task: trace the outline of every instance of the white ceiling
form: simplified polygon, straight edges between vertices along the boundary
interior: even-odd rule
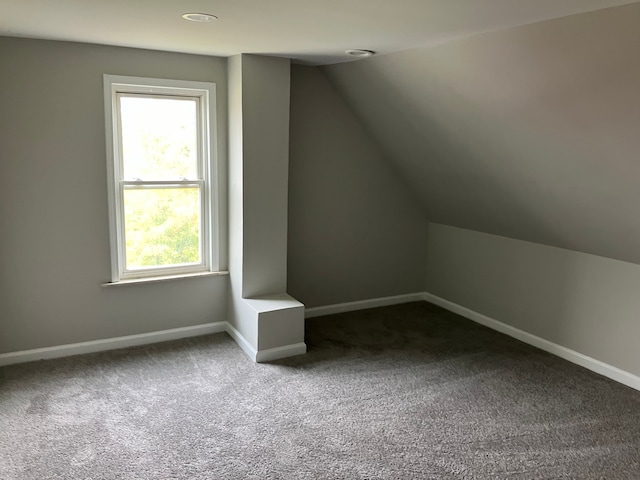
[[[636,2],[640,0],[81,0],[0,0],[0,35],[64,40],[221,56],[249,53],[283,56],[308,64],[329,64],[350,60],[343,55],[346,48],[370,49],[382,54],[437,44],[453,39],[613,6]],[[218,15],[219,21],[208,24],[200,24],[184,21],[180,15],[186,12],[203,12]]]

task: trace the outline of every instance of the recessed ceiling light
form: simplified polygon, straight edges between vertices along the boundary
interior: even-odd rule
[[[186,20],[202,23],[207,23],[212,22],[218,20],[218,17],[214,15],[205,13],[185,13],[181,16]]]
[[[345,54],[349,56],[356,57],[360,57],[360,58],[373,56],[375,53],[374,51],[361,49],[350,49],[345,51]]]

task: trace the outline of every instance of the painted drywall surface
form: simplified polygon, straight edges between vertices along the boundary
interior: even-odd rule
[[[242,84],[243,70],[243,58],[241,54],[228,58],[229,126],[229,179],[228,183],[229,195],[229,252],[230,294],[228,298],[228,320],[240,333],[254,349],[257,349],[258,335],[257,323],[252,320],[251,308],[242,301],[243,272],[244,231],[243,196],[244,183],[243,174],[244,169],[243,160],[243,88]]]
[[[0,38],[0,55],[3,65],[0,71],[0,282],[0,353],[134,334],[226,320],[227,276],[189,279],[133,286],[104,288],[99,285],[110,280],[105,133],[103,95],[103,73],[216,82],[217,88],[219,158],[224,160],[226,153],[226,63],[224,59],[91,45],[10,38]]]
[[[243,208],[244,222],[243,297],[248,298],[286,292],[287,232],[287,194],[288,188],[290,63],[288,59],[250,55],[242,55],[243,149]]]
[[[407,187],[381,154],[318,68],[293,65],[292,69],[291,96],[288,285],[288,292],[310,307],[416,292],[423,290],[426,235],[426,222],[417,200],[408,193]]]
[[[636,375],[640,375],[640,351],[637,346],[640,335],[640,295],[640,265],[573,251],[432,223],[429,228],[427,271],[427,291],[441,297],[532,334],[622,369]]]
[[[636,3],[486,34],[429,49],[418,49],[324,68],[333,84],[388,158],[394,164],[421,199],[424,210],[431,221],[640,263],[640,216],[635,214],[640,201],[640,134],[640,56],[636,55],[640,39],[640,4]]]
[[[230,169],[230,254],[231,294],[229,300],[229,321],[256,351],[302,343],[304,339],[304,307],[286,294],[287,209],[290,69],[289,60],[251,55],[239,55],[230,58],[228,63],[229,81]]]

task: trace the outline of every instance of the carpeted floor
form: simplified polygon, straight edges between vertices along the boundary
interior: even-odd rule
[[[309,354],[269,364],[252,364],[226,333],[129,349],[0,368],[0,479],[95,479],[502,479],[575,478],[640,479],[640,393],[421,301],[408,304],[313,319],[306,322]]]

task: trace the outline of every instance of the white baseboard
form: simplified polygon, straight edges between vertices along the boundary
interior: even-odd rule
[[[258,351],[257,352],[240,332],[227,322],[211,323],[147,333],[50,347],[0,354],[0,366],[3,366],[40,360],[59,358],[143,345],[185,338],[217,333],[227,332],[250,358],[253,362],[266,362],[306,353],[306,344],[302,343]]]
[[[226,332],[227,322],[211,323],[134,335],[111,338],[85,342],[0,354],[0,366],[8,365],[46,359],[50,359],[123,348],[167,341],[215,333]]]
[[[474,311],[450,301],[427,292],[422,295],[424,300],[439,306],[473,321],[495,330],[583,367],[637,390],[640,390],[640,377],[608,364],[524,331]]]
[[[0,366],[83,354],[149,344],[215,333],[227,332],[254,362],[266,362],[291,356],[305,354],[307,344],[301,343],[259,351],[255,350],[239,331],[226,321],[140,334],[64,345],[0,354]],[[306,318],[424,300],[439,306],[473,321],[529,344],[623,384],[640,391],[640,377],[598,360],[519,329],[427,292],[416,293],[338,304],[307,309],[305,313]]]
[[[257,350],[252,347],[250,343],[234,326],[227,322],[227,332],[248,356],[253,361],[257,363],[262,363],[298,355],[306,354],[307,348],[306,343],[300,343],[262,350]]]
[[[234,326],[227,322],[226,323],[226,331],[241,348],[250,358],[252,361],[256,362],[257,354],[259,352],[252,347],[250,343]]]
[[[310,318],[365,309],[392,305],[424,300],[424,292],[393,296],[343,303],[325,306],[309,308],[305,309],[305,318]]]
[[[258,351],[254,360],[259,363],[268,362],[284,358],[305,354],[307,350],[306,344],[302,342],[302,343],[295,344],[263,350]]]

